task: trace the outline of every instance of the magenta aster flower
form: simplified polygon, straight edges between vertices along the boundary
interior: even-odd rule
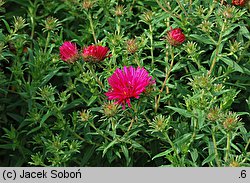
[[[111,89],[106,93],[105,94],[108,98],[110,100],[116,100],[116,103],[121,104],[123,107],[124,110],[125,108],[126,102],[130,108],[131,107],[130,98],[134,98],[138,99],[141,93],[145,92],[147,86],[154,84],[155,82],[145,69],[143,68],[138,67],[137,69],[132,67],[132,66],[128,67],[124,66],[123,70],[119,69],[116,69],[113,75],[108,78],[108,82],[111,87]]]
[[[238,6],[244,6],[246,2],[246,0],[232,0],[232,4]]]
[[[179,28],[172,29],[172,27],[170,28],[171,30],[167,32],[167,39],[169,43],[170,44],[174,46],[176,46],[182,44],[185,40],[186,39],[184,34],[183,34],[181,29]]]
[[[89,61],[95,62],[99,62],[103,60],[107,57],[108,57],[107,54],[109,52],[109,48],[101,46],[95,45],[91,45],[83,49],[82,55],[84,59],[84,61],[88,62]]]
[[[76,44],[73,43],[69,41],[65,41],[67,42],[64,42],[62,46],[61,45],[59,49],[60,51],[60,56],[62,60],[68,63],[72,63],[76,61],[78,58],[78,52]]]

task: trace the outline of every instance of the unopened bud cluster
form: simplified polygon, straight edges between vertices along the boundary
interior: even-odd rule
[[[82,122],[86,122],[90,120],[92,118],[91,111],[89,110],[85,110],[87,109],[80,111],[78,113],[78,117]]]
[[[118,17],[123,15],[124,13],[124,6],[122,5],[117,5],[119,6],[116,6],[115,13],[116,17],[117,15]]]
[[[127,51],[131,54],[134,54],[138,49],[138,45],[136,41],[136,39],[129,39],[126,43],[127,47]]]
[[[94,0],[83,0],[82,4],[82,8],[88,11],[88,10],[92,8],[94,4]]]
[[[164,116],[160,114],[156,116],[155,115],[155,119],[154,117],[152,124],[151,122],[151,127],[155,130],[153,131],[157,131],[161,132],[165,130],[169,124],[169,119],[168,119]]]
[[[110,101],[106,103],[102,106],[104,115],[107,117],[112,117],[116,115],[118,110],[118,105],[111,101]]]
[[[47,31],[53,31],[57,29],[61,24],[57,18],[52,17],[48,17],[44,22],[44,29],[42,30]]]

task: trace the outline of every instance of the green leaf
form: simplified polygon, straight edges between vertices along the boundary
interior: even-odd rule
[[[174,140],[174,142],[176,145],[177,143],[179,147],[180,146],[184,144],[188,141],[189,141],[190,137],[191,139],[192,133],[187,133],[182,136]]]
[[[108,144],[107,147],[104,148],[102,156],[103,158],[104,156],[108,150],[108,149],[112,147],[116,144],[118,143],[116,138],[115,140]]]
[[[185,117],[190,118],[194,115],[188,111],[184,109],[174,107],[170,106],[165,106],[168,108],[174,110],[174,111],[179,113],[181,115]]]
[[[132,147],[136,148],[137,149],[141,150],[146,153],[150,156],[150,154],[142,145],[135,141],[132,141]]]
[[[79,104],[83,103],[83,100],[81,99],[75,99],[77,100],[73,100],[71,103],[66,105],[63,109],[64,110],[68,110],[75,107],[81,105]]]
[[[239,29],[240,34],[241,34],[245,37],[250,40],[250,34],[248,30],[245,26],[240,26],[240,31]]]
[[[212,162],[215,158],[216,157],[215,153],[210,154],[202,163],[202,166],[207,163]]]
[[[93,146],[90,148],[85,148],[82,158],[81,162],[81,166],[83,166],[87,165],[87,164],[89,160],[92,156],[95,151],[95,148],[97,147]]]
[[[236,71],[243,73],[244,73],[243,69],[234,61],[227,57],[220,57],[221,60]]]
[[[153,160],[160,157],[165,156],[167,156],[170,152],[174,151],[171,149],[169,149],[156,155],[151,159]]]
[[[123,153],[125,157],[127,166],[130,164],[131,158],[129,156],[129,152],[126,146],[124,145],[122,145],[121,148]]]
[[[11,29],[7,21],[3,19],[1,20],[3,21],[8,32],[11,33]]]
[[[240,153],[242,153],[242,152],[235,144],[231,143],[231,146]]]
[[[47,75],[43,78],[40,86],[42,86],[46,85],[51,78],[56,75],[59,70],[67,67],[62,67],[64,66],[57,68],[57,69],[52,71]]]
[[[197,149],[191,149],[190,152],[191,157],[193,162],[196,162],[198,158],[198,153]]]
[[[216,42],[210,38],[206,36],[197,35],[195,34],[191,34],[190,37],[194,39],[196,41],[201,42],[207,44],[216,45]]]
[[[206,116],[204,111],[200,110],[198,110],[198,128],[201,129],[203,128]]]
[[[87,106],[89,106],[93,103],[95,102],[98,97],[96,95],[92,95],[90,99],[88,101]]]
[[[23,117],[17,114],[11,113],[7,113],[8,117],[9,116],[16,121],[20,123],[22,120],[23,122]]]
[[[239,26],[239,24],[234,24],[236,25],[233,25],[222,34],[223,38],[224,37],[230,34],[235,28]]]

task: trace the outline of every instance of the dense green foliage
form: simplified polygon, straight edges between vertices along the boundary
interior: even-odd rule
[[[250,114],[250,11],[247,7],[233,6],[229,0],[220,2],[211,0],[204,1],[196,0],[97,0],[93,1],[81,0],[0,0],[0,149],[0,166],[250,166]],[[124,109],[112,101],[108,101],[104,93],[108,91],[109,87],[107,80],[117,68],[130,65],[144,67],[157,82],[137,99],[131,99],[132,107]],[[93,44],[108,46],[112,56],[99,63],[84,62],[82,58],[71,64],[61,61],[58,48],[67,40],[75,42],[79,48]],[[171,46],[165,38],[170,28],[181,28],[186,37],[185,42],[178,46]]]

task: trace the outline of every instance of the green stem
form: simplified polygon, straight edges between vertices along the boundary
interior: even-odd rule
[[[88,63],[90,64],[87,64],[87,66],[89,69],[92,75],[95,79],[96,81],[99,85],[99,87],[100,85],[102,89],[104,89],[104,85],[103,84],[98,77],[95,72],[93,68],[92,63]]]
[[[209,71],[208,74],[209,75],[211,74],[216,63],[219,52],[219,48],[221,44],[222,40],[222,36],[224,32],[226,20],[225,20],[222,25],[222,27],[220,33],[218,42],[217,42],[215,54],[213,60]]]
[[[212,130],[212,138],[214,147],[215,155],[215,160],[217,164],[218,167],[222,166],[220,164],[218,152],[217,148],[217,144],[215,136],[215,128],[213,125]]]
[[[226,148],[225,161],[226,163],[228,160],[228,159],[230,152],[230,132],[228,132],[227,135],[227,143]]]
[[[121,26],[120,23],[121,21],[119,17],[117,17],[117,35],[120,35]]]
[[[171,44],[169,48],[170,49],[171,59],[170,67],[169,68],[167,72],[166,73],[165,78],[160,91],[159,91],[160,93],[157,100],[156,99],[155,108],[155,113],[157,112],[159,105],[161,94],[162,93],[168,79],[172,70],[174,63],[174,54]],[[168,92],[168,88],[167,86],[167,90]]]
[[[92,123],[90,123],[90,125],[93,129],[94,128],[95,131],[99,134],[105,139],[109,141],[113,141],[105,135],[102,130],[99,129],[95,127],[96,126]]]
[[[235,62],[239,62],[238,63],[242,60],[243,57],[244,59],[244,55],[245,57],[248,52],[250,45],[250,40],[245,44],[242,54],[240,54],[239,59]]]
[[[197,119],[194,119],[194,122],[193,133],[189,143],[187,146],[187,150],[184,155],[184,160],[186,156],[189,148],[190,148],[191,144],[193,143],[196,136],[197,125],[198,123],[197,124]]]
[[[176,0],[176,1],[184,13],[187,18],[188,16],[188,15],[185,9],[182,4],[179,0]]]
[[[70,128],[69,127],[67,128],[75,137],[84,142],[86,142],[93,145],[100,145],[93,142],[89,141],[88,141],[79,135],[74,131]]]
[[[153,44],[153,29],[151,23],[149,24],[150,36],[150,46],[151,60],[151,66],[152,68],[154,64],[154,60],[153,49],[154,51]]]
[[[247,150],[247,149],[250,143],[250,139],[249,139],[247,144],[245,148],[246,152]]]
[[[90,24],[91,30],[95,44],[97,44],[97,41],[94,28],[93,23],[92,17],[90,13],[89,12],[89,16],[88,16]]]
[[[34,36],[35,28],[34,17],[31,16],[31,40],[33,40]]]
[[[169,11],[165,8],[163,6],[158,0],[156,0],[157,3],[163,11],[167,12],[166,13],[171,15],[171,17],[175,17],[179,19],[180,19],[180,16],[172,13],[173,12]]]
[[[168,142],[172,148],[174,152],[174,153],[178,160],[180,164],[179,163],[180,167],[182,163],[181,164],[181,159],[174,144],[169,137],[170,136],[166,133],[163,133],[166,138]]]
[[[46,53],[50,40],[50,38],[51,32],[49,30],[47,37],[45,46],[44,51],[44,53]]]

